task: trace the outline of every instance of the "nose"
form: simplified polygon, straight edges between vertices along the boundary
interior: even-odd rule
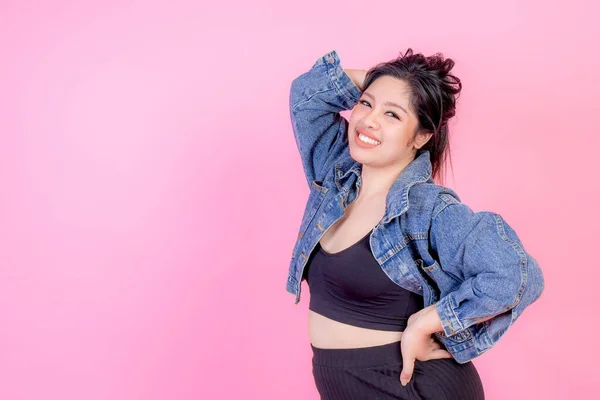
[[[378,116],[376,110],[371,110],[363,119],[363,121],[367,128],[375,130],[379,129],[379,125]]]

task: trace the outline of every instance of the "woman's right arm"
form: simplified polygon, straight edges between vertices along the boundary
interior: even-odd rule
[[[311,186],[313,181],[323,181],[325,176],[334,165],[335,161],[342,153],[347,145],[346,131],[348,123],[339,113],[344,110],[352,109],[357,102],[361,94],[360,88],[366,71],[356,70],[343,70],[339,57],[335,50],[319,58],[309,71],[301,75],[292,82],[290,94],[290,116],[296,142],[301,158],[308,185]]]

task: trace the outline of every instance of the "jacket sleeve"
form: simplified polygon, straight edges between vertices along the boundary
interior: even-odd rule
[[[362,94],[342,68],[338,54],[334,50],[318,59],[310,70],[296,78],[292,83],[290,93],[290,113],[292,126],[296,142],[301,158],[307,181],[310,186],[314,180],[322,181],[336,159],[347,146],[346,132],[348,123],[338,112],[353,108]]]
[[[468,207],[451,196],[443,193],[441,204],[433,214],[430,236],[432,247],[437,253],[441,268],[455,277],[460,284],[457,289],[443,296],[435,305],[441,319],[445,335],[449,336],[454,335],[480,322],[492,319],[496,316],[511,311],[510,325],[514,322],[524,309],[540,297],[544,287],[544,279],[540,268],[534,258],[525,251],[517,235],[500,215],[488,212],[475,213]],[[502,333],[509,327],[504,326]]]

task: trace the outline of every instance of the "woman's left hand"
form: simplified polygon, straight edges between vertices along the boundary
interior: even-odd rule
[[[433,304],[410,316],[407,323],[407,327],[402,334],[401,343],[401,352],[403,360],[403,368],[400,377],[401,385],[406,386],[412,377],[414,369],[415,360],[426,361],[435,359],[452,358],[451,354],[443,348],[441,344],[434,339],[433,332],[442,330],[441,321]]]

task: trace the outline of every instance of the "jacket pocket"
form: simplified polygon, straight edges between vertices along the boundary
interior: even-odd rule
[[[301,246],[305,234],[315,216],[325,199],[325,195],[329,190],[323,183],[323,181],[319,181],[313,180],[311,183],[309,196],[306,204],[296,243],[293,250],[292,258],[296,257],[298,251]]]
[[[310,193],[308,198],[302,223],[302,232],[304,232],[310,225],[315,215],[321,206],[325,199],[325,195],[329,190],[323,183],[323,181],[315,181],[317,180],[311,182],[311,188]]]

